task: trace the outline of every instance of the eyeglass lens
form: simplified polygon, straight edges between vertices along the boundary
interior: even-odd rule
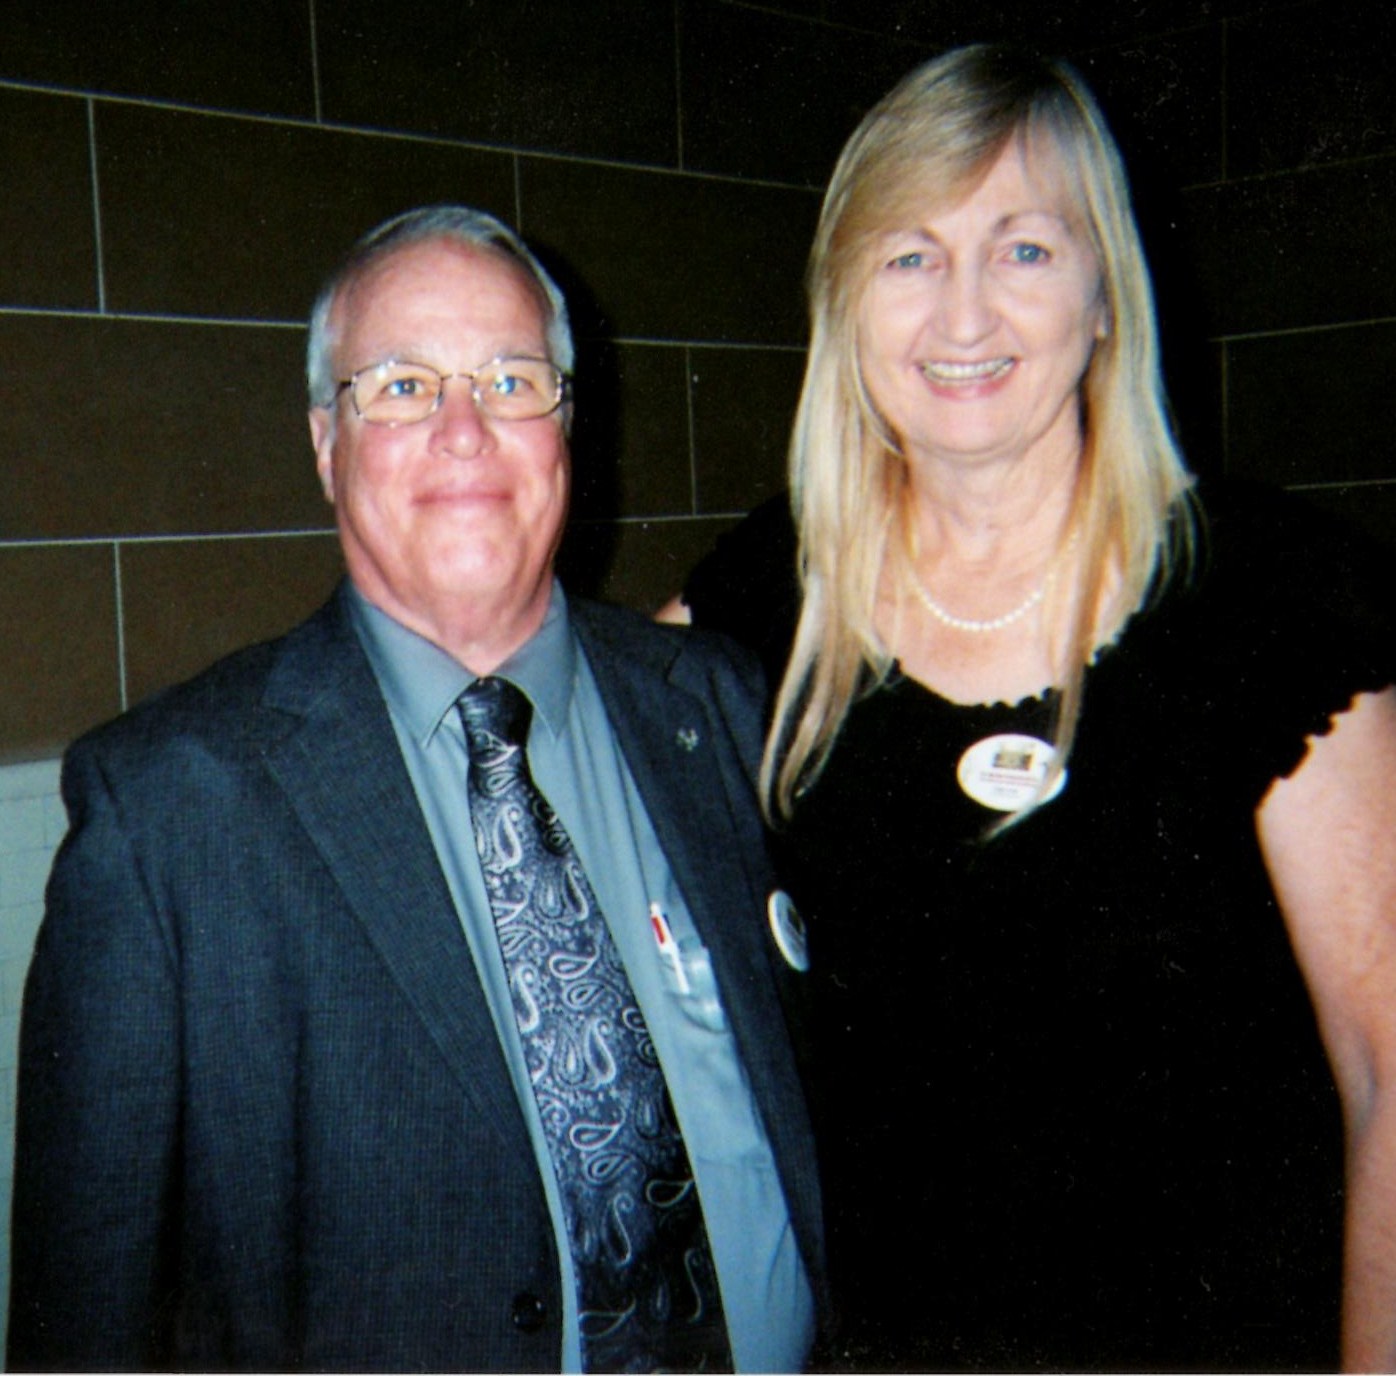
[[[423,420],[436,409],[447,378],[428,365],[391,360],[360,371],[352,380],[352,398],[358,416],[372,423],[393,425],[408,424]],[[547,360],[524,357],[497,359],[470,374],[448,375],[472,381],[476,404],[487,414],[498,419],[528,419],[548,414],[561,402],[562,376]]]

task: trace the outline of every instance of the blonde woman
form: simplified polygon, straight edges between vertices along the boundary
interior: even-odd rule
[[[799,611],[765,762],[770,814],[788,847],[821,998],[818,1056],[832,1265],[843,1301],[839,1360],[855,1367],[1322,1369],[1342,1360],[1352,1367],[1396,1366],[1396,692],[1396,638],[1349,548],[1283,499],[1236,491],[1196,494],[1172,440],[1160,386],[1151,293],[1117,153],[1092,99],[1069,69],[995,47],[960,49],[912,73],[870,113],[844,150],[826,197],[809,273],[813,338],[791,452]],[[781,519],[768,513],[697,571],[684,596],[694,620],[780,639],[780,580],[750,568],[781,559]]]

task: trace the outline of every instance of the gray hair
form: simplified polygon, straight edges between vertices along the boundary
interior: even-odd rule
[[[386,221],[360,238],[321,288],[310,314],[306,366],[309,402],[312,407],[331,406],[337,389],[333,356],[336,338],[330,322],[334,305],[344,291],[373,264],[408,246],[434,240],[445,240],[497,251],[516,262],[540,291],[547,304],[546,339],[550,361],[566,375],[573,371],[574,347],[565,299],[560,289],[519,236],[510,227],[490,214],[464,206],[445,204],[411,210]]]

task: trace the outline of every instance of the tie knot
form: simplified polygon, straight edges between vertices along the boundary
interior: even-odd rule
[[[500,745],[523,747],[526,743],[532,708],[527,696],[512,683],[501,678],[485,677],[478,680],[460,696],[459,707],[471,755],[498,749]]]

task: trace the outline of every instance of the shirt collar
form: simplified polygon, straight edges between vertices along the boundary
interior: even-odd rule
[[[389,705],[421,748],[427,748],[443,722],[452,718],[458,698],[478,677],[435,643],[409,629],[367,600],[350,582],[349,603],[352,620]],[[565,595],[559,583],[554,579],[544,620],[532,637],[494,671],[493,676],[506,678],[520,688],[531,701],[535,714],[555,737],[561,732],[569,709],[576,669],[576,645],[571,632]]]

